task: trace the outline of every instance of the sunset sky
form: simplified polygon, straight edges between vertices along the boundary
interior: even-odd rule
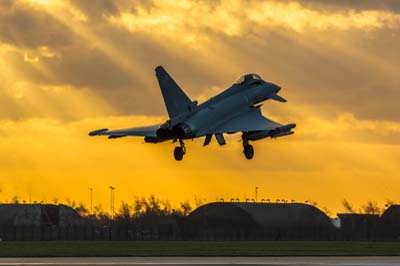
[[[116,206],[122,201],[133,202],[134,198],[153,194],[162,199],[168,199],[175,205],[184,200],[214,201],[220,198],[254,198],[254,188],[259,186],[259,199],[315,200],[320,208],[327,208],[334,214],[343,210],[341,203],[346,198],[358,208],[369,200],[375,200],[382,207],[388,200],[400,203],[400,1],[393,0],[337,1],[314,0],[306,1],[239,1],[105,0],[91,1],[69,0],[0,0],[0,201],[6,201],[17,195],[20,200],[52,201],[56,197],[65,203],[67,198],[89,205],[89,187],[93,188],[95,205],[101,204],[105,210],[109,210],[109,185],[115,186]],[[242,73],[254,72],[282,87],[280,95],[287,99],[288,103],[266,102],[263,107],[264,114],[279,122],[297,124],[295,135],[275,140],[268,139],[255,142],[255,157],[251,162],[244,158],[239,134],[227,137],[227,145],[220,147],[214,142],[206,148],[202,147],[203,139],[187,142],[188,153],[182,162],[176,162],[173,157],[174,143],[144,144],[142,138],[126,138],[111,140],[104,138],[89,138],[87,132],[100,128],[120,128],[157,123],[167,119],[166,111],[154,72],[156,65],[163,65],[191,98],[201,102],[225,89]]]

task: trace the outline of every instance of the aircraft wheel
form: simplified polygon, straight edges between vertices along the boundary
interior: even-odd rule
[[[181,147],[175,147],[174,152],[174,157],[176,161],[180,161],[182,160],[185,153],[183,148]]]
[[[247,145],[243,147],[245,148],[244,149],[243,151],[246,158],[250,160],[251,159],[254,157],[254,149],[252,145]]]

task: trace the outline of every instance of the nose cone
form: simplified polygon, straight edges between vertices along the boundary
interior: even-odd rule
[[[274,91],[277,93],[281,90],[281,87],[275,84],[272,84],[273,86]]]
[[[268,90],[269,94],[270,92],[277,93],[281,90],[281,87],[273,83],[270,83],[266,82],[266,89]]]

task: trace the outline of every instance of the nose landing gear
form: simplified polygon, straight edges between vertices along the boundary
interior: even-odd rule
[[[179,139],[180,146],[179,147],[175,147],[174,152],[174,157],[176,161],[181,161],[186,152],[186,147],[185,149],[184,141],[181,139]]]

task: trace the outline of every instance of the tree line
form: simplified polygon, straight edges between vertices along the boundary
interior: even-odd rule
[[[188,200],[180,202],[178,206],[174,208],[168,200],[163,200],[158,198],[154,195],[147,197],[135,197],[133,203],[122,201],[119,207],[114,214],[105,210],[101,204],[93,206],[92,210],[82,202],[77,202],[68,198],[65,201],[65,205],[69,206],[78,212],[79,215],[85,218],[88,218],[107,221],[113,220],[124,221],[147,216],[167,216],[171,215],[186,216],[196,207],[203,205],[205,203],[202,199],[195,198],[193,207]],[[381,215],[388,206],[395,204],[393,201],[387,200],[383,207],[380,207],[377,201],[369,200],[358,208],[348,200],[344,198],[342,205],[344,213],[374,214]],[[16,195],[9,201],[5,201],[8,203],[28,203],[25,201],[21,201]],[[328,216],[332,216],[332,212],[327,207],[320,207]],[[59,198],[54,197],[51,203],[55,204],[59,204],[60,202]],[[304,203],[317,206],[317,203],[308,200]],[[41,201],[39,202],[35,201],[32,203],[48,203]]]

